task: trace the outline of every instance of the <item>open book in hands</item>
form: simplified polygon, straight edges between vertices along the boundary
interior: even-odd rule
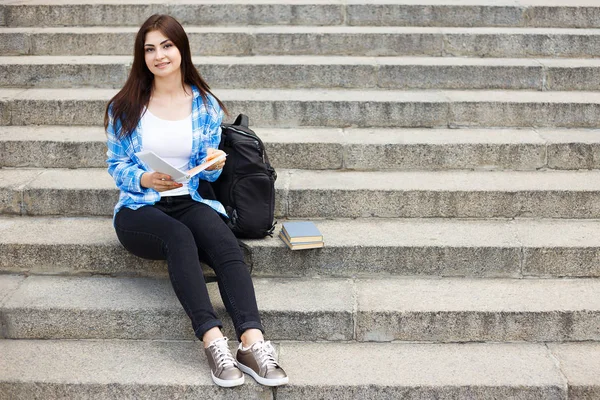
[[[182,171],[169,163],[151,151],[140,151],[142,152],[134,153],[154,171],[170,175],[173,181],[180,183],[183,183],[187,181],[192,177],[205,170],[216,163],[226,159],[226,154],[221,154],[220,156],[209,159],[197,166],[187,171]]]

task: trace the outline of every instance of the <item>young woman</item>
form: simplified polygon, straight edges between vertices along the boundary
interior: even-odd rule
[[[263,385],[275,386],[287,383],[289,378],[276,361],[273,346],[264,339],[252,281],[237,240],[222,219],[227,217],[222,205],[217,201],[201,197],[210,183],[218,178],[224,165],[223,160],[183,183],[178,183],[159,171],[152,171],[134,154],[143,150],[150,150],[180,169],[187,170],[222,154],[218,149],[224,106],[213,94],[192,63],[188,38],[180,24],[172,17],[165,15],[152,15],[141,27],[135,39],[134,59],[130,74],[123,88],[108,104],[104,123],[108,138],[107,167],[121,193],[114,211],[114,226],[119,240],[128,251],[145,259],[167,259],[169,277],[175,292],[191,321],[196,336],[203,341],[213,381],[220,386],[230,387],[243,384],[245,371]],[[211,305],[201,267],[201,260],[214,269],[222,299],[233,321],[240,346],[235,360],[221,331],[222,325]]]

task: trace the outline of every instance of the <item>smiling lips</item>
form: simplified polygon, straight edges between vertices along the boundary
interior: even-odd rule
[[[156,64],[155,67],[159,68],[163,68],[169,64],[171,63],[169,62],[162,62],[164,63]]]

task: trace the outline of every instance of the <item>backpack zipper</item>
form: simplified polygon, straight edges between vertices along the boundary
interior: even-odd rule
[[[255,141],[257,145],[257,149],[260,153],[264,164],[268,162],[265,158],[265,151],[263,150],[264,146],[263,142],[261,140],[257,135],[246,132],[235,128],[231,126],[226,126],[226,129],[231,129],[231,130],[244,136],[252,139],[255,140]]]
[[[254,139],[257,139],[257,136],[241,130],[237,129],[232,126],[226,126],[225,129],[230,129],[236,132],[245,136],[250,137]]]

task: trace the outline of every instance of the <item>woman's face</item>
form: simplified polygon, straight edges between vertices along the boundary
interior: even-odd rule
[[[145,61],[148,68],[156,77],[165,77],[175,72],[179,72],[181,61],[181,55],[179,51],[172,41],[165,36],[159,31],[151,31],[146,34],[144,45]]]

